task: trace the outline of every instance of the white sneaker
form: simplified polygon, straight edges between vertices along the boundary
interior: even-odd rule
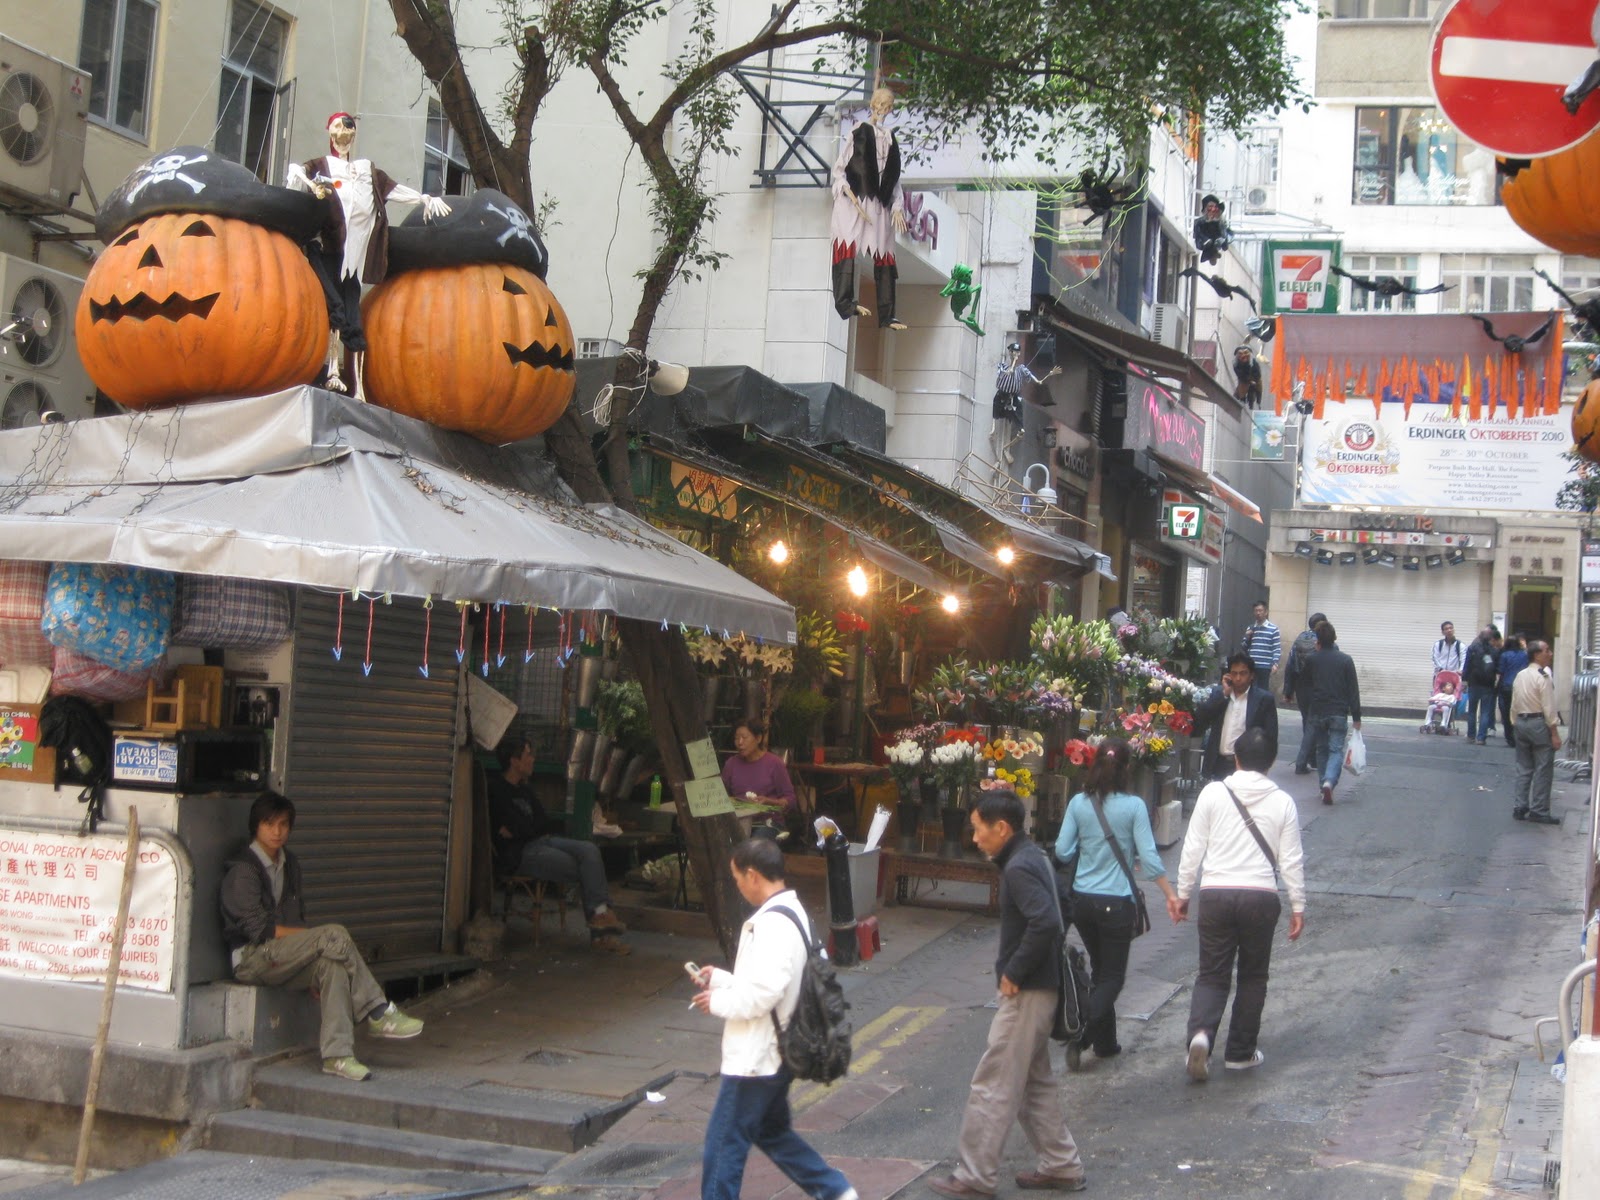
[[[1202,1031],[1195,1034],[1189,1044],[1187,1058],[1187,1072],[1190,1079],[1196,1082],[1205,1082],[1209,1076],[1208,1060],[1210,1049],[1209,1037]]]
[[[1262,1064],[1264,1060],[1264,1053],[1258,1048],[1249,1059],[1240,1061],[1225,1061],[1225,1069],[1230,1070],[1245,1070],[1252,1069]]]

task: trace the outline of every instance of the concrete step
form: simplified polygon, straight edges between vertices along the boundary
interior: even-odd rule
[[[318,1061],[302,1059],[257,1069],[254,1081],[254,1100],[259,1109],[335,1121],[356,1121],[381,1128],[569,1153],[592,1143],[642,1097],[632,1096],[617,1100],[484,1083],[470,1079],[450,1080],[426,1070],[385,1066],[363,1083],[355,1084],[321,1073]]]
[[[425,1170],[470,1170],[533,1177],[541,1176],[564,1157],[558,1153],[487,1141],[453,1137],[256,1109],[247,1109],[213,1116],[207,1129],[206,1144],[209,1150],[274,1157]],[[347,1102],[348,1110],[365,1106]]]

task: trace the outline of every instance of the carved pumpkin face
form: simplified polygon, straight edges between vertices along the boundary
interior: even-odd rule
[[[368,401],[441,427],[467,433],[495,445],[535,436],[554,423],[571,399],[576,383],[573,331],[563,310],[541,278],[523,267],[495,263],[471,264],[409,271],[390,277],[369,294],[362,311],[369,346],[363,376]]]
[[[1507,213],[1525,231],[1551,247],[1573,255],[1600,256],[1600,197],[1593,183],[1600,166],[1600,139],[1593,135],[1570,149],[1533,160],[1526,165],[1509,164],[1500,159],[1500,167],[1508,173],[1500,191]]]
[[[1574,448],[1578,455],[1592,462],[1600,463],[1600,377],[1589,382],[1574,407],[1571,422]]]
[[[327,341],[328,317],[322,290],[302,251],[288,237],[258,225],[208,213],[163,213],[146,218],[112,238],[88,275],[76,315],[76,337],[85,369],[100,388],[123,405],[138,409],[267,393],[313,380],[320,368]]]

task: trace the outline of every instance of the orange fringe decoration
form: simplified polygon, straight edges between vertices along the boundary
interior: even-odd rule
[[[1286,405],[1292,396],[1292,383],[1287,363],[1287,353],[1282,328],[1282,318],[1278,316],[1275,320],[1276,330],[1271,368],[1275,411],[1279,417],[1284,415]]]

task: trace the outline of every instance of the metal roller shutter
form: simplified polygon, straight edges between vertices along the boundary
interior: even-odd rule
[[[1323,611],[1338,631],[1338,646],[1355,661],[1364,709],[1394,709],[1421,715],[1426,708],[1432,677],[1431,654],[1442,620],[1453,620],[1459,637],[1468,643],[1476,636],[1482,566],[1467,564],[1415,571],[1366,565],[1330,566],[1310,566],[1309,612]],[[1290,614],[1273,613],[1282,628],[1286,647],[1298,631]]]
[[[367,603],[346,601],[341,660],[332,655],[337,623],[337,597],[302,591],[298,605],[285,788],[298,807],[294,845],[304,865],[306,906],[312,921],[343,924],[373,961],[439,952],[444,922],[458,676],[452,656],[434,645],[434,670],[427,680],[420,675],[425,619],[420,601],[398,598],[375,607],[371,675],[362,674],[367,634]]]

